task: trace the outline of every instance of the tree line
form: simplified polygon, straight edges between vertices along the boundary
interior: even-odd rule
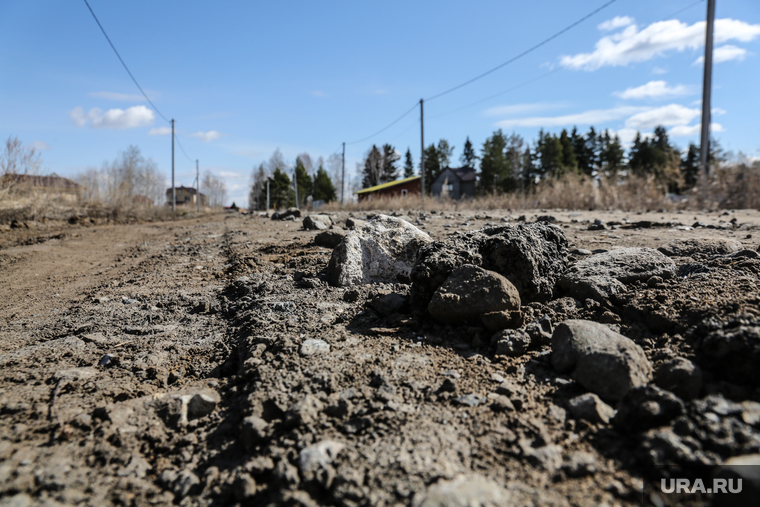
[[[638,132],[627,153],[618,135],[607,130],[599,132],[592,126],[585,134],[574,128],[569,132],[564,128],[558,135],[541,129],[536,140],[530,143],[516,133],[505,135],[500,128],[485,140],[478,155],[468,136],[466,140],[459,161],[461,165],[478,170],[480,194],[531,191],[541,180],[558,179],[571,175],[593,178],[601,182],[618,182],[630,176],[651,177],[670,193],[680,193],[694,187],[699,177],[699,147],[692,142],[683,152],[671,142],[664,127],[658,126],[650,136]],[[379,150],[375,144],[365,155],[362,167],[362,187],[366,188],[395,180],[398,173],[395,163],[401,158],[393,146],[386,144]],[[428,193],[435,178],[447,167],[451,166],[454,147],[447,140],[443,139],[425,148],[425,186]],[[718,142],[711,140],[709,159],[712,163],[725,160]],[[403,177],[416,175],[409,148],[405,157]]]

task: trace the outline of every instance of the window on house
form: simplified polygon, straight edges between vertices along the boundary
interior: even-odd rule
[[[407,189],[402,189],[401,192],[402,197],[403,197],[407,196],[408,192]]]
[[[453,183],[449,183],[448,185],[447,183],[447,190],[450,194],[451,193],[454,191],[454,185]]]

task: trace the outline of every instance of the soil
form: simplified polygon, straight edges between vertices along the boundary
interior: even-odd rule
[[[548,344],[518,357],[496,356],[485,329],[435,325],[425,314],[406,310],[390,313],[370,304],[376,296],[392,293],[409,296],[408,284],[376,284],[347,288],[329,287],[324,274],[332,251],[312,242],[319,231],[304,231],[298,221],[274,221],[262,216],[219,212],[159,223],[100,225],[88,222],[19,224],[0,230],[0,501],[1,505],[413,505],[430,485],[462,475],[487,477],[512,493],[511,505],[641,505],[648,464],[637,452],[638,440],[607,425],[576,421],[565,412],[567,399],[585,390],[551,368]],[[703,260],[710,272],[650,284],[638,282],[611,307],[565,297],[522,307],[528,323],[547,315],[554,325],[570,317],[601,321],[640,344],[654,366],[673,356],[695,359],[686,335],[707,316],[720,321],[743,315],[759,317],[758,260]],[[732,238],[754,251],[758,246],[760,211],[644,213],[537,211],[523,213],[528,222],[550,214],[568,237],[571,249],[607,249],[634,246],[657,247],[675,238]],[[399,213],[439,240],[454,232],[519,220],[507,210]],[[704,394],[718,393],[737,402],[760,399],[757,387],[731,384],[707,373]],[[329,459],[309,468],[302,451],[322,441],[333,441]],[[324,340],[330,348],[312,353],[302,346],[307,339]],[[612,230],[586,230],[596,218],[614,225]],[[741,453],[741,445],[729,445],[717,457]],[[349,213],[333,213],[333,221],[343,224]],[[709,227],[686,228],[699,220]],[[680,267],[695,259],[675,259]]]

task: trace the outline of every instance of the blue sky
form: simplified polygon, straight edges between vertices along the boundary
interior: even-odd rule
[[[251,170],[279,148],[290,163],[304,151],[314,160],[339,152],[342,142],[351,143],[378,131],[418,103],[497,66],[601,6],[605,1],[536,0],[532,2],[454,1],[382,2],[204,2],[184,0],[112,2],[89,0],[92,7],[130,69],[162,115],[176,120],[177,135],[189,158],[176,148],[177,184],[191,185],[195,175],[195,161],[226,181],[230,202],[245,203]],[[706,3],[689,0],[618,0],[599,13],[530,54],[461,89],[425,102],[425,144],[444,138],[454,145],[457,161],[467,135],[478,149],[494,130],[514,131],[533,142],[540,127],[552,132],[577,125],[584,133],[590,125],[618,132],[624,140],[663,123],[681,148],[698,139],[704,33]],[[16,137],[41,149],[45,170],[68,176],[115,158],[130,145],[136,145],[169,178],[171,169],[171,140],[162,117],[145,101],[117,59],[82,0],[0,1],[0,138]],[[717,0],[713,104],[714,133],[725,148],[760,158],[760,3],[755,0]],[[391,142],[402,154],[409,147],[418,164],[420,141],[418,108],[375,138],[346,146],[346,170],[352,176],[370,145]]]

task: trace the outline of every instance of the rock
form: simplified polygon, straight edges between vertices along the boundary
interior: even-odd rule
[[[594,474],[597,470],[596,459],[592,454],[586,452],[578,451],[571,454],[562,464],[562,469],[569,477],[580,477]]]
[[[723,494],[713,494],[713,507],[731,507],[757,505],[760,494],[760,454],[748,454],[744,455],[731,457],[718,467],[714,474],[713,486],[716,480],[724,479],[727,487]],[[739,482],[741,480],[741,492],[737,491]]]
[[[323,340],[319,339],[308,339],[303,342],[299,352],[301,356],[309,356],[318,355],[330,352],[330,345]]]
[[[508,279],[517,289],[522,302],[546,301],[551,298],[556,281],[567,266],[567,240],[561,228],[542,222],[538,223],[496,226],[453,235],[443,240],[434,242],[422,247],[412,270],[412,305],[419,308],[426,308],[435,292],[458,267],[470,264],[498,273]]]
[[[519,330],[505,330],[497,334],[496,343],[496,355],[505,355],[515,357],[522,355],[527,351],[531,344],[531,338],[526,332]]]
[[[0,507],[31,507],[36,504],[33,499],[28,495],[24,493],[18,493],[14,495],[1,500],[0,501]]]
[[[177,476],[172,485],[172,489],[177,497],[180,499],[188,495],[194,487],[200,484],[200,480],[191,470],[182,470]]]
[[[358,301],[358,300],[361,295],[359,291],[355,289],[350,289],[345,292],[343,296],[343,300],[347,302],[354,302]]]
[[[520,297],[515,287],[504,277],[494,272],[486,270],[470,264],[465,264],[455,270],[433,295],[428,308],[430,315],[439,322],[445,324],[452,324],[479,323],[481,315],[493,312],[520,310]]]
[[[347,218],[345,222],[346,228],[351,229],[351,230],[359,228],[365,225],[366,221],[354,218]]]
[[[315,444],[308,446],[299,453],[299,466],[303,479],[307,481],[316,480],[326,487],[330,486],[335,473],[331,465],[337,456],[346,446],[334,440],[323,440]]]
[[[596,424],[601,423],[607,424],[615,414],[615,410],[600,399],[596,394],[591,393],[587,393],[573,398],[568,401],[568,410],[573,418],[585,420]]]
[[[206,416],[211,413],[219,402],[220,398],[218,394],[214,392],[213,394],[207,393],[203,393],[193,394],[191,398],[187,401],[187,415],[190,420]]]
[[[735,383],[760,386],[760,335],[760,325],[741,325],[736,327],[724,329],[718,329],[696,339],[693,345],[696,355],[697,362],[706,370],[713,372],[718,376]]]
[[[571,249],[570,254],[580,256],[587,256],[592,255],[593,252],[591,250],[585,249],[576,248],[572,250]]]
[[[383,215],[379,215],[363,226],[347,234],[344,239],[333,251],[328,267],[328,280],[332,285],[343,286],[371,283],[387,283],[408,282],[413,263],[420,247],[432,241],[429,236],[412,225],[400,219]]]
[[[289,219],[300,218],[301,214],[300,210],[297,208],[288,208],[287,210],[279,212],[272,213],[271,218],[273,220],[284,220]]]
[[[607,304],[612,296],[627,292],[626,285],[614,278],[607,276],[588,276],[566,275],[559,279],[558,286],[569,295],[579,300],[591,299],[603,304]]]
[[[240,430],[240,437],[244,445],[250,450],[255,446],[263,442],[267,439],[269,426],[266,421],[256,416],[249,416],[244,418]]]
[[[479,475],[460,475],[451,480],[441,480],[428,487],[426,491],[416,493],[412,502],[412,507],[498,507],[510,504],[511,495],[495,482]]]
[[[316,235],[314,239],[314,243],[319,246],[332,249],[338,246],[343,240],[345,236],[343,233],[336,230],[327,230]]]
[[[760,426],[760,403],[753,401],[746,401],[742,402],[743,409],[742,416],[742,420],[747,424],[751,426],[758,427]]]
[[[625,431],[644,431],[667,424],[684,413],[684,404],[677,396],[672,393],[653,386],[643,386],[631,389],[620,401],[618,411],[612,421],[613,425]]]
[[[572,373],[574,379],[580,384],[603,399],[618,401],[632,388],[646,385],[652,376],[651,367],[643,350],[630,339],[612,331],[604,325],[589,321],[579,320],[568,320],[558,325],[552,336],[552,364],[559,373]]]
[[[306,230],[323,230],[328,229],[332,224],[332,220],[328,215],[309,215],[304,218],[302,222],[303,228]]]
[[[309,425],[313,423],[317,420],[319,413],[324,407],[321,401],[312,394],[307,394],[304,398],[291,406],[286,413],[286,422],[287,426],[292,427],[303,425]]]
[[[693,239],[681,239],[673,240],[658,248],[659,251],[670,257],[685,257],[722,255],[740,251],[743,247],[739,241],[728,239],[691,238]]]
[[[601,277],[612,278],[623,283],[628,283],[640,280],[646,280],[654,276],[659,276],[664,279],[672,278],[676,271],[675,263],[668,257],[656,250],[648,248],[621,248],[589,256],[574,263],[561,278],[558,285],[563,288],[579,284],[583,280],[592,277]]]
[[[463,395],[456,398],[453,401],[458,404],[461,405],[473,407],[480,405],[486,402],[487,398],[471,393],[472,394]]]
[[[599,219],[595,219],[593,223],[588,226],[587,230],[592,231],[605,230],[607,229],[606,225],[603,221]]]
[[[536,321],[529,324],[525,327],[525,332],[530,336],[532,345],[537,347],[550,344],[553,331],[551,320],[547,314]]]
[[[657,386],[661,388],[672,392],[684,400],[690,400],[699,397],[702,388],[703,380],[702,369],[687,359],[678,357],[669,360],[662,364],[656,371],[654,377],[654,381]]]
[[[379,314],[383,316],[387,316],[397,313],[404,313],[407,309],[408,303],[406,298],[400,294],[396,293],[391,293],[377,296],[371,301],[369,305],[373,309]]]
[[[494,332],[510,328],[516,328],[522,325],[523,320],[521,312],[517,310],[513,311],[506,311],[490,312],[480,316],[480,321],[489,331]]]
[[[562,448],[558,445],[543,445],[535,448],[528,439],[520,439],[519,445],[527,459],[529,463],[550,472],[559,469],[562,464]]]
[[[487,398],[491,403],[490,407],[493,411],[500,412],[511,412],[515,410],[515,408],[511,400],[506,396],[501,394],[493,393],[488,393]]]

